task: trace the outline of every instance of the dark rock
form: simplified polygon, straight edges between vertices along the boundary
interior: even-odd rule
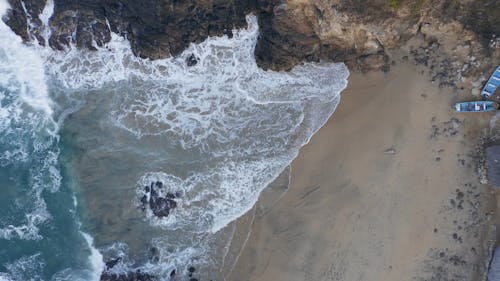
[[[45,0],[32,0],[28,1],[12,0],[8,0],[11,8],[8,12],[5,21],[11,28],[17,34],[26,42],[32,41],[36,39],[41,45],[45,45],[45,41],[42,35],[42,23],[38,16],[42,12],[45,5]]]
[[[163,189],[163,183],[160,181],[158,181],[155,183],[157,187],[161,189],[162,187]]]
[[[193,266],[190,266],[188,269],[189,272],[194,273],[196,270],[197,269]]]
[[[152,200],[156,200],[159,196],[158,192],[153,188],[151,188],[150,197],[150,203],[151,201]]]
[[[51,46],[56,49],[62,49],[70,44],[74,44],[81,48],[94,49],[94,43],[101,46],[110,40],[111,31],[127,37],[130,41],[133,52],[138,56],[145,58],[157,59],[179,54],[183,50],[192,42],[200,42],[207,37],[226,34],[231,37],[233,28],[240,28],[246,26],[245,15],[255,9],[256,1],[250,1],[188,0],[184,1],[172,0],[151,0],[146,4],[140,1],[126,0],[109,0],[105,1],[91,0],[54,0],[54,13],[50,21],[52,32],[49,41]],[[26,31],[26,16],[21,6],[15,9],[16,16],[10,17],[9,25],[28,42]],[[41,3],[42,10],[46,1],[36,0],[26,2]],[[33,18],[38,18],[39,10],[33,12]],[[9,0],[14,3],[20,3],[20,0]]]
[[[197,64],[199,60],[199,58],[198,58],[193,54],[191,54],[186,58],[186,62],[187,66],[193,66]]]
[[[148,196],[144,195],[143,196],[140,201],[141,201],[141,203],[145,205],[146,204],[148,203],[147,197]]]
[[[160,197],[156,197],[158,198],[151,198],[149,204],[150,208],[155,216],[160,217],[160,218],[165,217],[169,215],[170,210],[176,208],[177,206],[176,202],[174,200]]]
[[[149,186],[145,186],[144,189],[145,192],[148,193],[150,192],[150,187]]]
[[[119,263],[122,259],[123,258],[120,257],[116,258],[106,262],[105,265],[106,263],[106,268],[109,269],[113,268],[115,265]]]
[[[169,192],[167,192],[166,197],[166,198],[171,199],[177,198],[176,197],[173,193]]]
[[[174,268],[170,273],[170,275],[169,275],[171,278],[175,276],[176,275],[176,271]]]

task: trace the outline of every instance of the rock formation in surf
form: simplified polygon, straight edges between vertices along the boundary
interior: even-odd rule
[[[164,185],[161,181],[155,181],[157,182],[152,182],[150,186],[144,186],[143,193],[140,199],[140,209],[144,211],[147,209],[150,209],[153,215],[159,218],[163,218],[169,215],[171,210],[175,209],[177,207],[177,203],[174,199],[180,197],[180,192],[175,193],[166,191]]]

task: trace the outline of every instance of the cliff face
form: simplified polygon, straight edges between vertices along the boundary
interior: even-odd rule
[[[207,37],[225,34],[231,36],[232,29],[246,26],[245,15],[253,11],[255,3],[247,0],[224,1],[218,0],[185,1],[171,0],[162,1],[158,0],[145,1],[123,0],[54,0],[54,12],[49,22],[51,31],[49,42],[50,46],[56,49],[62,49],[70,44],[74,44],[81,48],[93,49],[97,46],[101,46],[110,40],[110,32],[112,31],[128,38],[136,55],[146,58],[156,59],[178,54],[192,42],[199,42]],[[34,36],[40,43],[44,44],[40,31],[41,22],[39,16],[45,5],[45,0],[9,0],[12,9],[5,22],[19,35],[26,41],[32,41]]]
[[[245,27],[245,15],[252,12],[258,15],[261,29],[255,54],[258,64],[265,69],[288,69],[303,61],[342,61],[347,63],[351,69],[364,71],[381,69],[387,71],[390,67],[390,50],[406,48],[415,63],[427,66],[434,79],[443,85],[450,85],[462,87],[477,87],[481,81],[476,81],[481,74],[489,72],[500,60],[500,7],[495,0],[306,0],[163,0],[140,1],[126,0],[55,0],[54,13],[49,22],[51,31],[49,45],[56,49],[62,49],[71,43],[83,48],[93,49],[110,40],[110,31],[126,36],[130,41],[135,54],[142,57],[156,59],[178,54],[191,42],[198,42],[209,36],[226,34],[230,37],[233,28]],[[40,13],[45,5],[45,0],[8,0],[13,8],[5,20],[26,42],[35,39],[42,44]]]
[[[442,1],[434,0],[414,0],[398,1],[376,0],[372,1],[352,0],[287,0],[275,5],[271,11],[260,14],[261,37],[255,52],[257,61],[263,68],[286,69],[304,60],[311,61],[321,60],[346,62],[352,70],[388,70],[392,60],[388,54],[403,48],[410,56],[404,59],[412,59],[414,63],[424,65],[434,81],[443,86],[452,86],[477,90],[484,79],[500,62],[500,6],[497,1],[451,0]]]

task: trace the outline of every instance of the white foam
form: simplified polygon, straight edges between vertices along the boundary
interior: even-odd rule
[[[91,262],[92,271],[90,274],[90,280],[88,281],[96,281],[100,280],[101,273],[102,273],[105,267],[105,263],[104,263],[102,254],[94,247],[93,242],[93,238],[88,234],[84,232],[80,232],[85,239],[91,252],[91,253],[89,257],[90,264]]]
[[[0,272],[0,281],[13,281],[9,275],[5,273]]]
[[[4,239],[16,238],[29,240],[40,239],[38,226],[50,218],[43,199],[41,193],[48,188],[52,191],[56,191],[60,187],[61,177],[56,167],[59,151],[52,146],[56,140],[57,125],[53,121],[51,116],[53,112],[44,70],[44,60],[41,53],[36,48],[25,45],[19,37],[13,33],[4,22],[0,20],[0,162],[0,166],[17,165],[30,162],[32,166],[28,180],[30,187],[25,195],[28,203],[18,208],[26,214],[24,220],[16,221],[16,224],[8,224],[0,225],[0,237]],[[10,7],[6,0],[0,0],[0,15],[4,16]]]
[[[53,101],[49,98],[47,85],[45,80],[44,61],[35,48],[31,48],[23,44],[21,38],[14,34],[6,24],[0,20],[0,74],[0,85],[7,87],[15,91],[19,91],[19,96],[22,101],[37,110],[40,110],[50,116],[52,113],[51,105]],[[5,9],[4,4],[0,4],[3,8]]]
[[[42,27],[44,34],[43,34],[45,41],[45,46],[48,46],[48,39],[50,38],[51,34],[51,30],[49,24],[49,20],[52,16],[54,11],[54,4],[53,0],[47,0],[47,1],[42,12],[39,16],[39,20],[40,19],[42,23]]]
[[[9,277],[15,280],[43,280],[42,276],[39,276],[42,274],[44,265],[45,265],[41,257],[41,253],[36,253],[36,254],[29,256],[22,257],[11,263],[5,264],[4,265],[7,270]]]
[[[0,19],[2,19],[2,17],[6,15],[7,11],[11,8],[10,5],[7,0],[0,0]]]
[[[53,0],[47,0],[43,10],[42,9],[42,13],[39,16],[39,18],[44,26],[44,27],[48,27],[49,25],[49,20],[53,14],[54,10],[54,4]]]

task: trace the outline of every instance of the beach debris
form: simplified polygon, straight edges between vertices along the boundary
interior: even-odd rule
[[[395,149],[391,147],[392,148],[389,148],[383,151],[385,152],[382,153],[386,154],[393,155],[397,152],[396,151]]]
[[[435,122],[437,121],[435,117],[433,117],[431,121],[432,124],[430,136],[431,139],[436,139],[440,136],[449,137],[454,137],[459,135],[459,130],[462,125],[463,125],[463,121],[455,117],[453,117],[449,120],[444,122]]]

